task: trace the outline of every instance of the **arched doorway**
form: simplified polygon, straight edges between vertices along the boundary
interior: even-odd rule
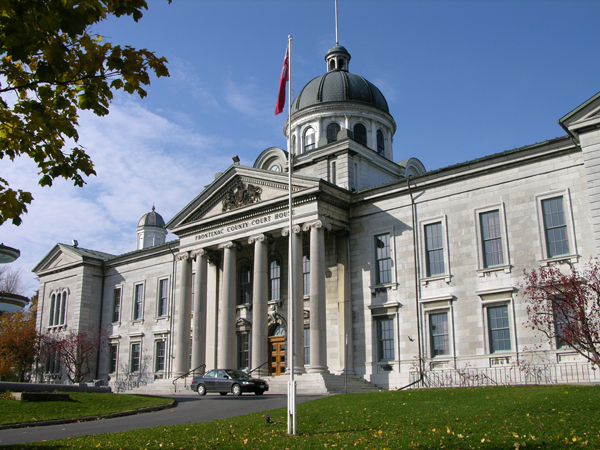
[[[284,327],[280,324],[276,324],[270,328],[268,340],[269,346],[268,354],[269,358],[269,376],[277,376],[285,374],[286,362],[286,339]]]

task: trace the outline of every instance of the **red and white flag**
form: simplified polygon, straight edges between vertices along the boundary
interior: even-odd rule
[[[280,78],[278,96],[276,105],[275,110],[275,115],[279,114],[284,110],[286,94],[286,86],[289,79],[289,46],[287,47],[285,56]]]

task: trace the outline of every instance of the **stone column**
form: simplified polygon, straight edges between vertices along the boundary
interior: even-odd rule
[[[179,278],[180,282],[179,297],[177,307],[176,345],[175,356],[175,365],[174,376],[181,376],[189,371],[190,336],[191,332],[191,262],[189,252],[181,252],[176,255],[176,259],[179,264]]]
[[[323,228],[331,229],[331,227],[325,220],[317,220],[303,225],[303,231],[310,231],[310,365],[307,373],[319,373],[328,372],[327,357],[326,316],[325,262],[324,234]]]
[[[218,336],[217,365],[221,368],[235,368],[236,354],[235,315],[236,299],[236,253],[237,245],[233,242],[221,243],[218,248],[223,250],[223,282],[222,295],[220,302],[218,325]]]
[[[354,374],[353,359],[353,345],[352,312],[350,298],[349,260],[348,233],[345,233],[336,235],[337,271],[338,286],[337,290],[338,296],[338,307],[339,333],[338,337],[339,341],[339,352],[340,356],[339,361],[340,373],[344,373],[344,368],[346,368],[349,374]],[[346,335],[348,340],[347,356],[346,353]]]
[[[192,358],[192,365],[191,370],[195,370],[201,365],[206,363],[205,359],[206,341],[206,313],[207,291],[207,254],[204,248],[191,252],[191,257],[196,259],[194,266],[195,270],[194,289],[195,296],[193,316]],[[199,375],[205,367],[194,373]]]
[[[302,261],[303,257],[302,238],[302,228],[298,225],[294,225],[292,229],[291,237],[292,241],[292,249],[293,261],[288,269],[293,271],[294,284],[293,289],[293,296],[287,296],[293,300],[293,305],[288,305],[288,324],[291,324],[290,313],[293,306],[294,317],[294,322],[293,326],[294,334],[294,374],[300,374],[305,373],[304,360],[304,311],[303,278]],[[283,236],[289,235],[289,227],[285,227],[282,231]]]
[[[267,327],[268,285],[268,250],[269,236],[264,234],[260,234],[255,236],[251,236],[248,241],[249,244],[254,244],[254,257],[253,290],[251,346],[251,370],[267,362],[268,331]],[[255,376],[266,376],[269,368],[265,365],[255,372]]]

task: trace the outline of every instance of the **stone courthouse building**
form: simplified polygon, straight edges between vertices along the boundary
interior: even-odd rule
[[[118,256],[73,245],[57,244],[34,269],[40,280],[37,325],[40,332],[108,329],[108,349],[100,353],[94,378],[116,380],[120,375],[139,374],[149,382],[176,377],[205,364],[207,368],[257,368],[260,375],[280,376],[291,369],[287,367],[290,302],[288,270],[295,275],[294,304],[297,382],[347,372],[388,390],[408,384],[420,358],[425,369],[432,372],[467,367],[485,369],[510,366],[525,360],[555,368],[579,361],[573,352],[525,329],[526,309],[518,290],[523,270],[549,264],[580,266],[600,252],[600,93],[558,120],[567,135],[429,172],[418,159],[394,156],[393,139],[397,126],[382,92],[368,80],[349,71],[351,55],[337,44],[326,53],[326,73],[308,82],[292,102],[291,137],[284,132],[294,155],[293,200],[293,226],[289,229],[287,152],[274,146],[263,151],[251,168],[234,163],[166,223],[154,208],[138,221],[136,250]],[[59,365],[46,364],[46,376],[61,377]],[[293,261],[288,265],[288,245],[291,238]],[[166,242],[167,230],[179,239]]]

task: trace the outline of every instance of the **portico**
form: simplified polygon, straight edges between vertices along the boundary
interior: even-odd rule
[[[210,367],[259,369],[255,372],[262,377],[273,373],[273,366],[267,364],[273,351],[268,332],[277,324],[285,339],[282,348],[280,338],[277,350],[287,373],[292,369],[286,365],[290,350],[287,345],[292,296],[294,311],[295,373],[329,373],[327,339],[327,257],[336,264],[335,234],[347,227],[348,220],[338,193],[334,195],[321,188],[319,181],[302,177],[295,189],[293,226],[290,234],[286,197],[288,193],[283,188],[286,174],[268,173],[269,181],[248,176],[251,169],[232,166],[231,172],[223,175],[227,179],[201,202],[180,214],[182,220],[177,224],[177,216],[170,224],[173,230],[181,239],[177,256],[176,307],[174,375],[179,376],[204,364]],[[304,360],[304,328],[310,328],[310,362],[307,366]],[[292,246],[291,268],[294,272],[295,285],[291,296],[287,281],[290,268],[289,238]],[[215,215],[205,209],[212,197],[220,198]],[[207,349],[207,333],[216,333],[215,349]],[[331,330],[332,335],[339,336],[338,330]],[[207,310],[214,312],[208,317]],[[235,204],[231,198],[240,200]],[[217,270],[208,270],[211,265]]]

